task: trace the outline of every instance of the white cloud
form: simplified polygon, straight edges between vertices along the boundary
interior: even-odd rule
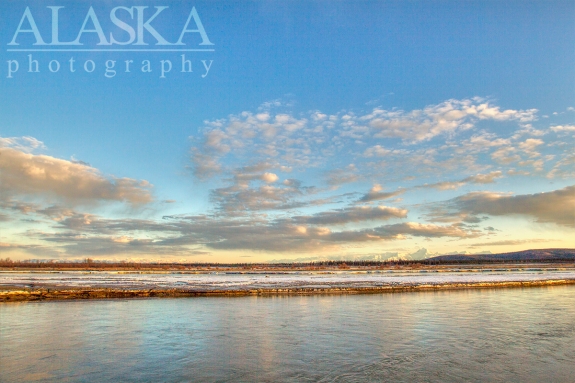
[[[400,110],[387,110],[376,108],[370,113],[359,118],[362,124],[370,126],[374,131],[374,137],[400,138],[406,141],[415,142],[429,140],[440,135],[450,135],[456,132],[473,128],[478,120],[508,121],[513,120],[521,122],[532,121],[536,119],[537,109],[523,110],[507,110],[501,111],[498,106],[493,106],[479,98],[460,100],[449,100],[437,105],[431,105],[423,109],[407,112]]]
[[[349,165],[343,168],[333,170],[329,171],[326,175],[326,180],[327,184],[333,186],[337,187],[347,183],[352,183],[358,181],[360,178],[357,167],[353,164],[349,164]]]
[[[40,141],[33,137],[25,136],[23,137],[7,137],[9,138],[0,137],[0,148],[10,148],[26,153],[31,153],[37,150],[46,148],[43,142]]]
[[[504,110],[478,97],[470,99],[452,100],[409,111],[375,108],[367,114],[345,111],[335,114],[327,114],[316,110],[296,116],[292,113],[273,111],[267,107],[257,113],[246,111],[220,119],[205,122],[201,139],[192,147],[192,163],[196,175],[203,177],[216,174],[232,164],[244,161],[247,157],[252,161],[274,162],[278,166],[286,166],[296,170],[325,166],[331,158],[344,154],[353,158],[388,157],[394,158],[404,156],[408,153],[394,144],[382,144],[389,139],[399,139],[405,144],[419,144],[437,137],[449,138],[461,132],[475,128],[480,121],[515,121],[521,124],[523,131],[531,126],[525,122],[536,120],[537,110]],[[508,139],[497,138],[486,131],[463,142],[467,148],[476,147],[470,153],[511,144]],[[373,143],[368,149],[364,146],[367,141]],[[352,177],[351,182],[358,180]]]
[[[370,191],[361,197],[357,202],[369,202],[387,199],[395,197],[401,195],[406,191],[403,189],[399,189],[395,191],[391,192],[387,192],[383,191],[381,185],[375,184],[370,190]]]
[[[106,177],[93,167],[45,155],[37,155],[4,146],[0,151],[0,190],[7,195],[28,195],[65,200],[69,203],[91,203],[103,201],[121,201],[133,204],[144,204],[152,201],[151,186],[147,181],[140,181],[128,178]]]
[[[382,157],[387,155],[391,153],[392,151],[388,149],[386,149],[380,145],[376,145],[374,146],[369,148],[364,151],[364,156],[367,157]]]
[[[533,194],[517,195],[516,196],[493,192],[477,192],[469,193],[454,199],[447,203],[447,207],[452,211],[466,214],[477,215],[503,216],[518,215],[528,216],[534,218],[536,222],[545,223],[553,223],[564,226],[575,227],[575,186],[570,186],[565,188],[549,192]]]
[[[519,143],[519,147],[524,151],[527,152],[531,155],[536,154],[535,149],[537,147],[545,143],[540,139],[528,139],[523,142]]]
[[[266,172],[261,177],[262,180],[268,183],[272,183],[277,181],[279,178],[276,174],[272,173]]]
[[[407,222],[398,224],[383,226],[374,229],[375,232],[384,237],[389,237],[400,238],[404,236],[413,236],[431,238],[447,237],[464,238],[470,238],[479,236],[482,234],[477,230],[467,230],[459,224],[454,224],[447,226],[443,226],[431,224],[424,224],[416,222]]]
[[[540,239],[532,238],[534,239],[516,240],[506,240],[486,242],[478,243],[474,243],[467,246],[472,247],[480,247],[501,246],[512,246],[529,244],[549,242],[551,241],[547,239]]]
[[[575,125],[555,125],[557,126],[552,126],[550,129],[555,132],[575,132]]]
[[[507,165],[521,160],[521,157],[516,153],[516,149],[510,146],[506,146],[497,150],[491,154],[491,158],[498,163],[501,164]]]
[[[382,206],[377,206],[373,207],[369,206],[361,206],[357,207],[351,207],[318,213],[311,216],[295,216],[291,218],[291,221],[297,224],[330,225],[339,225],[354,222],[381,220],[388,220],[394,218],[403,218],[407,217],[407,210],[392,207]]]
[[[419,187],[426,188],[434,188],[440,190],[452,190],[457,189],[467,184],[487,184],[494,183],[496,179],[502,177],[502,171],[494,171],[487,174],[478,174],[474,176],[467,177],[461,180],[457,181],[443,181],[431,184],[426,184]]]

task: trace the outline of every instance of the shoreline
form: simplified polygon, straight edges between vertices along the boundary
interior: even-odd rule
[[[399,285],[390,284],[374,286],[333,286],[291,287],[230,289],[170,288],[137,289],[123,288],[70,288],[59,286],[46,286],[39,288],[25,288],[14,286],[1,286],[0,291],[0,303],[19,302],[100,299],[172,298],[211,297],[273,296],[322,295],[397,293],[410,292],[474,289],[510,288],[543,287],[565,285],[575,285],[575,279],[543,279],[545,280],[488,282],[447,283],[419,283]]]
[[[0,266],[0,274],[5,273],[48,273],[71,272],[100,272],[137,274],[141,273],[166,274],[203,274],[222,273],[245,274],[263,274],[303,272],[355,272],[376,271],[399,272],[418,272],[422,271],[437,272],[448,272],[453,270],[478,271],[487,269],[496,270],[512,270],[517,271],[535,268],[546,269],[558,269],[575,270],[575,262],[520,262],[486,263],[479,264],[475,263],[453,263],[430,265],[420,264],[365,266],[262,266],[226,266],[186,267],[155,267],[143,264],[137,267],[119,267],[115,265],[111,268],[96,265],[92,266],[79,265],[78,267],[59,267],[55,265],[42,265],[42,267],[10,267]]]

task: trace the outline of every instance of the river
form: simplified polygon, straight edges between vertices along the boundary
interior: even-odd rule
[[[575,375],[575,285],[533,288],[481,289],[359,295],[334,295],[246,297],[64,301],[9,303],[0,304],[0,382],[543,382],[573,382]]]

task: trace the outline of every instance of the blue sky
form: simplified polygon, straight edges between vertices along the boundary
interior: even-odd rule
[[[0,84],[0,249],[8,258],[172,259],[194,261],[221,261],[419,257],[457,252],[500,252],[529,248],[574,247],[575,205],[573,141],[575,129],[575,5],[568,1],[418,1],[163,2],[125,1],[63,1],[49,5],[60,7],[59,41],[74,41],[91,6],[107,39],[111,32],[119,42],[130,37],[110,21],[110,11],[118,6],[117,16],[135,28],[126,8],[150,18],[158,6],[168,6],[150,23],[168,42],[176,42],[193,6],[213,46],[204,46],[198,33],[185,34],[185,48],[210,48],[214,51],[185,52],[194,72],[181,74],[181,52],[15,52],[8,49],[55,48],[37,45],[32,32],[20,32],[10,46],[27,6],[46,44],[51,42],[51,12],[44,1],[8,1],[0,4],[2,54]],[[97,32],[83,32],[80,46],[60,46],[67,49],[143,48],[139,46],[102,46]],[[156,39],[144,29],[146,48],[157,50]],[[28,73],[28,54],[38,62],[40,73]],[[115,60],[115,77],[106,78],[104,64]],[[172,62],[173,70],[161,78],[161,60]],[[89,74],[81,66],[89,59],[97,65]],[[57,60],[61,70],[52,74],[47,64]],[[150,60],[151,73],[141,72],[142,60]],[[133,60],[130,73],[125,73],[125,60]],[[27,18],[20,29],[31,29]],[[68,70],[72,56],[76,72]],[[204,63],[212,63],[206,77]],[[91,19],[85,29],[95,29]]]

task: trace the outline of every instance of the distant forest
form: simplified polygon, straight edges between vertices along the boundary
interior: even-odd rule
[[[0,267],[7,268],[48,269],[52,268],[61,269],[127,269],[180,270],[218,268],[247,269],[253,270],[262,269],[304,269],[308,270],[332,268],[344,269],[368,267],[373,268],[386,268],[394,266],[407,266],[416,267],[420,266],[482,264],[527,263],[570,263],[575,262],[575,249],[543,249],[539,250],[528,250],[510,253],[490,254],[480,254],[470,255],[466,254],[446,255],[419,260],[403,260],[399,259],[382,261],[364,260],[342,260],[338,261],[330,260],[310,262],[262,263],[210,263],[194,262],[190,263],[170,262],[136,262],[128,261],[116,262],[100,260],[86,259],[77,261],[57,260],[37,260],[15,261],[8,258],[0,259]]]

